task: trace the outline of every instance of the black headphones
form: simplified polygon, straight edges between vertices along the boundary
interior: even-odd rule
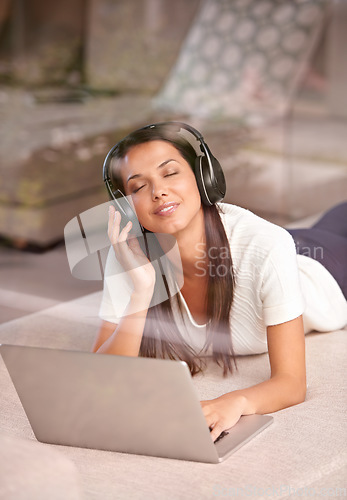
[[[221,166],[217,159],[213,156],[201,133],[190,125],[180,122],[162,122],[148,125],[137,130],[135,132],[143,130],[159,128],[160,127],[168,127],[171,131],[179,133],[183,129],[191,133],[200,144],[200,150],[202,154],[198,154],[195,163],[194,172],[201,198],[203,204],[209,206],[223,200],[226,190],[226,186],[224,174]],[[109,194],[127,220],[131,220],[135,225],[139,225],[138,219],[126,197],[119,189],[115,190],[112,184],[109,172],[110,164],[114,153],[118,146],[119,142],[108,152],[103,165],[103,179]]]

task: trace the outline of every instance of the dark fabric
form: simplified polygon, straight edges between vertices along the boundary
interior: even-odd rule
[[[310,257],[320,262],[333,276],[339,285],[347,300],[347,201],[334,207],[323,215],[311,228],[289,229],[288,231],[292,236],[295,242],[297,253]]]

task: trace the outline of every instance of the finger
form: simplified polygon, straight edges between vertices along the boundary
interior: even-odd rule
[[[144,256],[144,254],[142,250],[139,242],[137,238],[133,235],[129,235],[128,240],[128,244],[129,248],[133,251],[134,254],[140,256]]]
[[[133,252],[129,245],[129,241],[128,236],[132,226],[132,224],[130,220],[119,235],[117,241],[113,245],[116,256],[121,262],[125,270],[130,270],[138,266],[139,264],[136,260]]]
[[[128,235],[131,230],[132,226],[132,222],[130,221],[129,221],[120,233],[118,239],[119,242],[123,242],[127,240]]]
[[[209,403],[209,401],[200,401],[200,402],[202,409],[204,415],[208,426],[210,430],[210,434],[213,441],[215,441],[223,431],[224,429],[225,431],[222,421],[220,421],[217,414],[211,410]]]
[[[211,415],[211,406],[209,401],[200,401],[201,407],[204,415],[206,419],[210,413]]]
[[[211,432],[212,430],[215,425],[217,421],[217,417],[216,413],[210,411],[209,407],[202,404],[205,402],[200,402],[204,416],[208,426],[210,428]]]
[[[214,442],[224,430],[225,430],[223,425],[219,422],[218,422],[214,424],[210,433],[210,435],[213,441]]]
[[[120,223],[121,218],[119,212],[116,211],[114,207],[110,206],[109,210],[108,231],[108,235],[111,242],[113,245],[117,240],[119,235]]]

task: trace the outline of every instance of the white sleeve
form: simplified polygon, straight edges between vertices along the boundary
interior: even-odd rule
[[[116,258],[112,247],[110,247],[106,263],[105,270],[103,294],[99,314],[102,319],[113,323],[118,324],[124,313],[130,300],[131,294],[133,290],[132,282]]]
[[[271,250],[266,261],[263,271],[263,278],[261,290],[261,298],[263,306],[263,317],[266,326],[280,324],[294,319],[304,313],[304,302],[302,293],[300,283],[295,244],[293,239],[287,231],[283,230],[278,234],[278,238],[275,246]]]

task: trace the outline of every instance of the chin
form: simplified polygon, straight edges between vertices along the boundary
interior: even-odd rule
[[[160,223],[144,225],[145,228],[150,231],[154,233],[171,234],[173,235],[178,232],[185,228],[188,225],[182,222],[180,223],[176,221],[170,221],[166,220]]]

